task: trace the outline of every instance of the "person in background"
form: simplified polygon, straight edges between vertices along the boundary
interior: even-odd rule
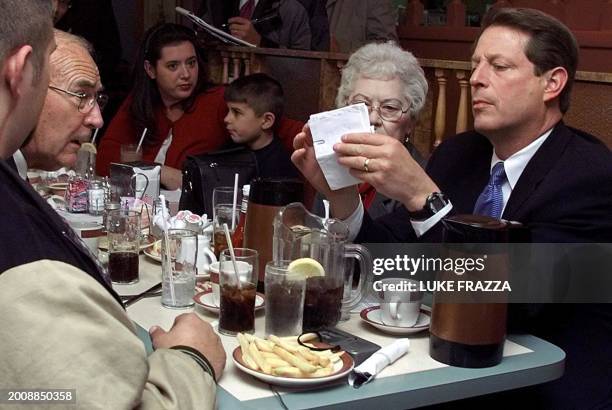
[[[307,128],[295,138],[293,161],[311,182],[330,199],[332,215],[346,221],[350,225],[351,238],[363,242],[436,242],[441,240],[443,217],[450,213],[483,215],[519,222],[528,227],[533,243],[555,243],[612,242],[612,153],[599,139],[564,124],[563,117],[570,105],[571,90],[578,64],[578,46],[575,38],[569,29],[553,17],[533,9],[501,9],[492,9],[485,19],[471,57],[472,71],[470,80],[475,130],[446,139],[431,155],[426,172],[400,147],[400,143],[382,135],[348,134],[334,148],[341,164],[350,168],[351,174],[371,184],[390,197],[400,200],[404,206],[374,221],[365,213],[355,187],[331,192],[314,158],[310,133]],[[560,379],[517,393],[518,399],[506,401],[529,403],[536,408],[608,408],[612,400],[612,376],[612,310],[609,304],[548,304],[524,313],[511,304],[509,319],[514,331],[531,333],[561,347],[567,354],[565,373]]]
[[[143,131],[147,129],[142,145],[142,159],[162,164],[161,183],[166,189],[177,189],[181,187],[182,179],[181,170],[187,155],[198,154],[216,150],[229,140],[223,120],[228,111],[223,98],[223,88],[214,86],[209,83],[201,52],[198,48],[193,30],[177,24],[160,24],[149,29],[140,48],[134,69],[134,85],[130,94],[111,122],[99,146],[97,160],[97,173],[104,176],[109,174],[110,162],[120,162],[120,148],[122,144],[138,144]]]
[[[245,145],[255,153],[260,177],[291,178],[298,178],[300,174],[291,161],[289,152],[285,149],[275,132],[283,112],[284,100],[282,87],[277,81],[265,74],[260,73],[241,77],[233,81],[225,90],[225,99],[229,111],[225,118],[227,129],[234,143]]]
[[[300,49],[307,50],[311,49],[312,36],[309,21],[309,16],[303,5],[297,0],[225,0],[221,2],[214,0],[202,0],[200,14],[208,22],[219,28],[227,27],[228,32],[238,38],[261,47]]]
[[[397,12],[390,0],[327,0],[327,10],[331,39],[331,51],[337,52],[350,53],[365,44],[374,41],[385,41],[389,40],[398,41],[396,30],[397,18]]]
[[[98,70],[92,58],[90,44],[81,37],[74,36],[59,30],[54,30],[57,48],[51,56],[50,67],[50,82],[42,111],[37,124],[20,151],[24,157],[26,168],[34,168],[53,172],[61,167],[73,168],[77,160],[77,152],[81,144],[90,140],[93,129],[102,127],[103,123],[101,112],[109,99],[103,92]]]
[[[426,161],[409,139],[414,131],[419,114],[425,103],[428,87],[424,74],[415,57],[392,42],[378,44],[372,43],[360,48],[352,54],[342,71],[341,81],[336,98],[336,107],[343,107],[347,105],[364,103],[368,107],[370,122],[376,133],[388,136],[401,143],[420,166],[425,167]],[[373,185],[363,182],[358,188],[363,206],[373,218],[384,215],[401,206],[401,203],[378,192]],[[320,215],[323,209],[320,195],[313,210]]]
[[[154,326],[150,331],[155,352],[147,357],[143,344],[104,271],[64,221],[4,161],[0,161],[0,213],[2,256],[0,260],[0,308],[5,315],[0,330],[0,385],[19,389],[72,389],[73,403],[82,408],[215,408],[215,379],[221,376],[225,362],[225,354],[219,338],[209,325],[193,314],[179,315],[169,332]],[[65,52],[63,39],[58,37],[59,48],[56,52],[51,23],[51,2],[38,0],[0,0],[0,93],[0,159],[6,159],[20,146],[36,124],[47,94],[50,54]],[[98,71],[84,46],[72,39],[69,47],[76,47],[64,57],[81,59],[65,73],[68,79],[79,78]],[[80,105],[79,98],[72,96],[75,110]]]
[[[58,3],[57,12],[54,17],[54,24],[56,28],[85,38],[93,47],[92,54],[100,72],[101,80],[105,87],[105,91],[109,96],[109,100],[103,113],[104,123],[108,124],[118,110],[120,105],[126,97],[130,86],[129,81],[129,71],[128,64],[122,60],[122,50],[120,34],[114,12],[112,0],[53,0]],[[102,133],[106,130],[102,129]]]
[[[326,0],[298,0],[308,13],[311,36],[311,50],[316,51],[329,51],[330,47],[330,41],[329,24],[326,7]]]

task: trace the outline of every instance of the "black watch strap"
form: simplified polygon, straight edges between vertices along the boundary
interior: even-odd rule
[[[434,192],[429,195],[426,200],[424,207],[420,210],[412,212],[408,210],[409,217],[414,220],[425,220],[431,217],[444,208],[449,202],[445,195],[440,192]]]

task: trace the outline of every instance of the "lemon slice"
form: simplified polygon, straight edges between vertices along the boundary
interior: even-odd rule
[[[305,278],[316,277],[320,277],[325,276],[325,271],[322,265],[317,261],[311,258],[301,258],[291,262],[288,267],[288,271],[292,274],[299,275]]]
[[[82,143],[79,149],[82,150],[95,154],[97,154],[97,149],[95,145],[89,142],[85,142],[87,143]]]

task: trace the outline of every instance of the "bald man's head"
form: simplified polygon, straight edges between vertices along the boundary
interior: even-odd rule
[[[103,123],[97,97],[102,87],[99,72],[91,54],[91,47],[88,42],[81,38],[56,29],[54,34],[57,47],[50,57],[50,85],[39,121],[29,140],[22,148],[23,153],[29,166],[37,169],[54,170],[63,166],[70,167],[75,165],[80,144],[90,139],[92,129],[102,127]]]

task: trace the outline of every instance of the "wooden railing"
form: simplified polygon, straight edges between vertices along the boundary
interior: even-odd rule
[[[334,108],[336,92],[340,82],[341,69],[349,57],[345,54],[272,49],[233,47],[221,47],[209,51],[209,66],[211,77],[215,82],[226,84],[238,76],[250,73],[266,72],[281,82],[285,91],[286,101],[286,115],[306,122],[310,114]],[[426,101],[413,136],[413,142],[422,153],[427,155],[448,136],[470,129],[472,125],[469,82],[470,62],[432,59],[419,59],[430,86]],[[573,92],[572,107],[566,116],[566,122],[600,137],[612,147],[612,73],[578,72]]]

